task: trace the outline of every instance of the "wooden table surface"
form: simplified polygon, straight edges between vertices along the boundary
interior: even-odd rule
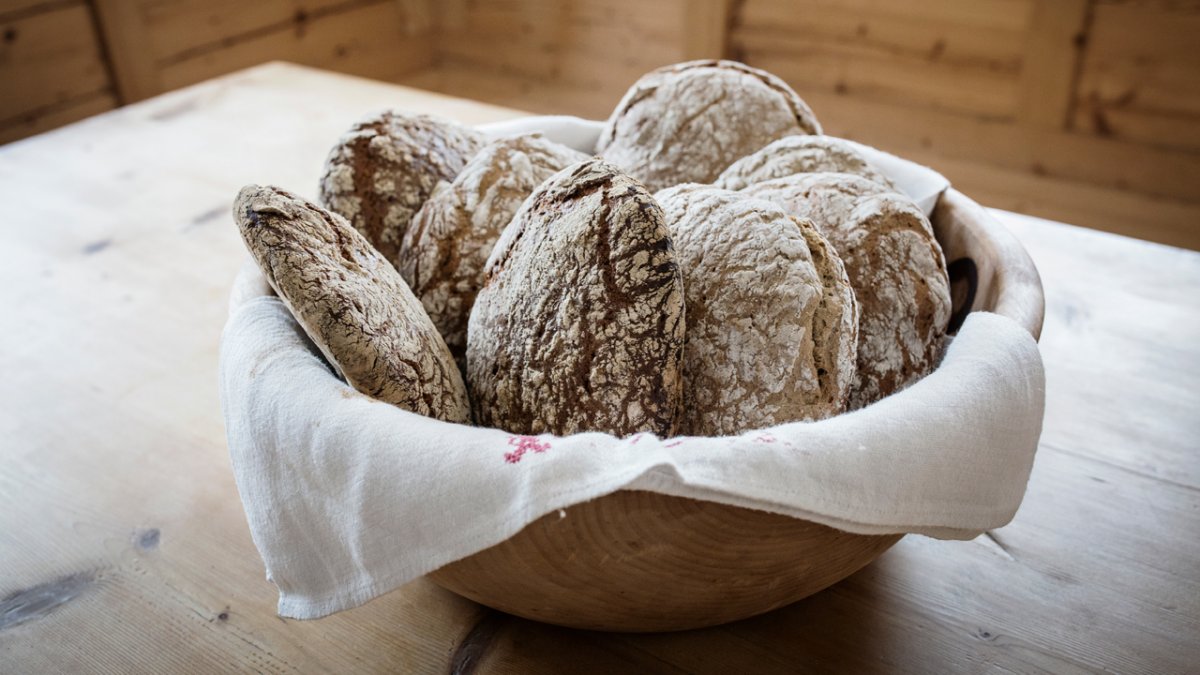
[[[353,120],[372,109],[393,105],[475,123],[515,116],[517,112],[395,86],[272,63],[97,117],[52,133],[0,148],[0,308],[0,672],[370,671],[483,673],[734,672],[1183,672],[1200,667],[1200,254],[1002,213],[1043,273],[1048,309],[1042,345],[1048,375],[1045,430],[1024,504],[1012,524],[968,543],[909,536],[861,573],[807,600],[760,617],[717,628],[675,634],[623,635],[566,630],[501,615],[419,580],[352,611],[305,623],[275,615],[276,593],[251,542],[229,464],[216,390],[216,353],[232,277],[245,256],[229,214],[232,197],[245,182],[273,183],[313,196],[325,151]]]

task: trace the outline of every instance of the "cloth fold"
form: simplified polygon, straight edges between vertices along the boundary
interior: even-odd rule
[[[787,424],[730,437],[660,439],[648,433],[621,439],[600,432],[563,437],[518,435],[432,420],[365,397],[338,379],[252,264],[243,268],[232,291],[230,316],[221,339],[219,386],[233,469],[255,543],[280,594],[279,614],[308,620],[357,606],[437,568],[502,542],[542,515],[622,489],[639,489],[785,514],[857,533],[921,533],[936,537],[965,539],[1010,522],[1023,497],[1041,430],[1044,405],[1044,372],[1036,343],[1025,329],[1005,317],[978,311],[969,315],[936,371],[905,390],[864,409],[819,422]]]

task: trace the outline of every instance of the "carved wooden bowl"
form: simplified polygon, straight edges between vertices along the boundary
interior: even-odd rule
[[[859,535],[776,514],[642,491],[620,491],[567,509],[568,518],[552,512],[502,543],[437,570],[429,577],[444,588],[488,606],[526,618],[572,627],[617,631],[669,631],[710,626],[756,615],[794,602],[834,584],[870,563],[904,535]],[[951,189],[941,196],[931,220],[948,262],[954,307],[950,331],[955,332],[970,311],[986,310],[1010,317],[1039,338],[1044,315],[1044,301],[1038,272],[1022,246],[995,218],[963,194]]]

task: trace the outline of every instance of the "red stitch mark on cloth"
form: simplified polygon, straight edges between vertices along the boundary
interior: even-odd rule
[[[629,443],[631,446],[636,444],[642,439],[642,434],[638,433],[640,434],[636,434],[630,438]]]
[[[774,443],[778,440],[774,436],[768,433],[762,433],[753,439],[754,442],[765,443]]]
[[[508,440],[508,444],[515,447],[515,450],[504,454],[505,463],[513,464],[517,463],[521,460],[522,456],[528,452],[540,453],[544,452],[550,448],[551,444],[547,441],[543,441],[533,436],[511,436]]]
[[[675,447],[683,443],[682,442],[681,440],[677,440],[663,445],[664,448],[670,448]]]

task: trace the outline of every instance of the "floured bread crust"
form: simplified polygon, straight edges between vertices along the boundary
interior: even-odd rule
[[[501,139],[486,146],[467,163],[452,183],[440,184],[418,212],[407,231],[397,257],[399,271],[420,300],[461,367],[465,369],[467,323],[476,295],[483,284],[485,264],[495,243],[522,203],[542,182],[561,169],[588,158],[584,154],[535,134],[528,134]]]
[[[851,393],[851,408],[860,408],[898,390],[931,371],[940,359],[941,347],[952,310],[945,259],[925,214],[909,199],[863,177],[838,173],[801,174],[750,185],[741,192],[776,202],[797,217],[811,219],[842,258],[860,308],[857,382]]]
[[[677,432],[682,402],[682,355],[684,339],[684,306],[682,280],[661,208],[639,183],[600,159],[590,159],[556,173],[528,198],[502,235],[487,263],[485,285],[478,295],[469,319],[467,373],[477,423],[519,433],[567,434],[600,430],[620,436],[646,431],[665,437]]]
[[[869,163],[865,157],[847,141],[836,137],[821,135],[793,135],[775,141],[736,162],[724,171],[714,184],[720,187],[731,190],[739,190],[751,184],[802,173],[817,173],[821,172],[846,173],[857,175],[895,191],[895,186],[890,179]]]
[[[452,181],[466,163],[483,145],[483,135],[474,129],[432,116],[387,111],[361,120],[341,137],[327,158],[319,188],[319,198],[326,207],[345,218],[395,266],[400,245],[414,215],[441,181]]]
[[[684,359],[684,414],[681,434],[709,436],[728,435],[797,420],[817,420],[844,411],[856,368],[857,334],[857,306],[842,262],[810,223],[793,217],[773,203],[705,185],[691,184],[670,188],[655,195],[667,215],[684,279],[687,325]]]
[[[687,182],[712,183],[730,164],[779,138],[796,134],[820,134],[821,128],[811,110],[784,81],[766,72],[732,61],[703,60],[683,63],[654,70],[635,82],[609,118],[596,147],[599,154],[645,184],[652,191]]]
[[[367,395],[419,414],[453,422],[468,422],[470,413],[465,386],[448,349],[420,304],[391,264],[342,218],[279,188],[250,185],[242,189],[234,204],[233,214],[245,243],[267,279],[311,339],[351,386]]]

